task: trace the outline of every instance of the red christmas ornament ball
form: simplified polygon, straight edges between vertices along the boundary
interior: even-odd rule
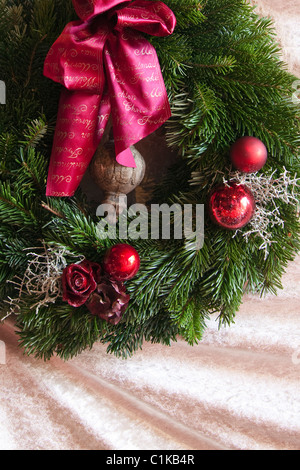
[[[233,183],[227,184],[223,184],[218,186],[211,192],[209,200],[209,211],[211,219],[218,225],[226,229],[235,230],[244,227],[251,219],[255,210],[255,202],[254,197],[250,190],[244,185]]]
[[[238,170],[245,173],[251,173],[259,171],[265,164],[268,156],[267,149],[263,142],[257,138],[249,136],[245,136],[237,140],[232,146],[230,150],[230,155],[231,161],[234,167]]]
[[[103,260],[103,268],[106,273],[112,278],[119,281],[125,281],[130,279],[134,277],[137,273],[139,269],[140,265],[140,258],[138,253],[135,248],[128,244],[124,244],[120,243],[122,244],[117,244],[110,248],[106,253]]]

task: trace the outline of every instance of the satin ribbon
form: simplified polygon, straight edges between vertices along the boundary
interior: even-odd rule
[[[50,49],[44,64],[44,75],[64,86],[61,93],[47,183],[46,196],[73,196],[100,142],[110,115],[112,120],[117,162],[125,166],[136,167],[130,147],[154,131],[170,118],[171,113],[163,78],[155,49],[141,33],[145,33],[155,36],[168,36],[174,31],[176,19],[172,11],[161,1],[139,0],[128,2],[117,0],[73,0],[74,7],[80,19],[67,24],[62,33]]]

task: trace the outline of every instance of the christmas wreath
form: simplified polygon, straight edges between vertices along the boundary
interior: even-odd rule
[[[229,325],[234,321],[245,293],[276,293],[281,286],[281,275],[299,250],[298,198],[299,194],[299,106],[295,91],[295,79],[282,61],[271,21],[256,14],[254,8],[243,0],[168,0],[164,1],[138,0],[132,2],[76,0],[0,0],[0,44],[1,84],[5,86],[5,97],[0,104],[0,265],[1,319],[14,316],[21,347],[25,352],[47,360],[55,354],[67,360],[99,341],[107,345],[107,351],[123,357],[133,354],[147,341],[169,345],[180,336],[191,345],[200,341],[210,315],[217,313],[220,326]],[[175,237],[178,221],[175,216],[169,220],[169,236],[129,236],[101,236],[103,214],[99,216],[94,202],[89,200],[80,186],[80,181],[104,133],[110,115],[112,122],[116,158],[121,166],[134,167],[130,146],[159,127],[164,131],[167,144],[177,156],[173,165],[149,194],[148,207],[192,208],[189,217],[191,225],[182,237]],[[199,245],[195,228],[200,220],[203,238]],[[126,221],[131,227],[135,216],[128,211]],[[124,223],[121,214],[113,227]],[[152,213],[145,226],[151,226]],[[200,215],[193,208],[204,208]]]

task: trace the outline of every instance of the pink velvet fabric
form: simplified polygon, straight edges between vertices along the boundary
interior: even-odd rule
[[[132,358],[125,361],[106,354],[106,348],[99,344],[66,363],[56,357],[45,363],[32,357],[28,357],[19,349],[12,319],[8,319],[0,328],[0,450],[9,450],[202,450],[300,450],[300,318],[299,311],[300,289],[300,257],[289,266],[283,279],[284,287],[277,297],[259,298],[247,295],[232,327],[218,331],[215,317],[210,320],[204,339],[198,346],[190,347],[181,340],[169,347],[148,344]],[[298,29],[300,10],[299,0],[258,0],[259,11],[274,17],[284,55],[292,72],[300,74],[300,35]]]

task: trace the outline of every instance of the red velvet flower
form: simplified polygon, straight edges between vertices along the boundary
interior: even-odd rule
[[[67,266],[64,270],[62,275],[63,301],[67,302],[74,307],[78,307],[84,304],[95,289],[96,289],[97,285],[101,278],[101,268],[99,264],[85,260],[78,264],[72,264]]]
[[[105,277],[102,277],[95,290],[91,295],[86,304],[87,307],[92,314],[97,316],[111,324],[116,325],[121,319],[123,314],[127,308],[130,298],[126,291],[124,284],[120,281],[116,281]]]

